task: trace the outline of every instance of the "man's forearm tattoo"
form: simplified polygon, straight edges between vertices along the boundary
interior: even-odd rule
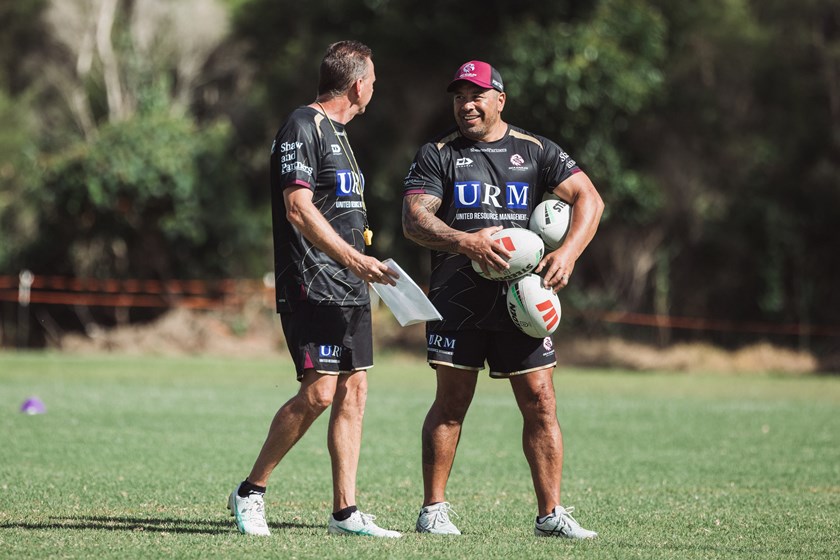
[[[464,233],[449,227],[441,220],[435,214],[440,207],[442,202],[439,198],[429,195],[410,195],[405,198],[403,206],[403,226],[405,234],[412,240],[425,247],[446,252],[457,252],[458,241]]]

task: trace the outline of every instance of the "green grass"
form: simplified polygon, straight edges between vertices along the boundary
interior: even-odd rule
[[[419,430],[434,391],[433,373],[420,360],[383,356],[372,372],[358,485],[360,507],[377,515],[381,525],[407,533],[397,541],[327,536],[325,527],[332,500],[324,415],[274,473],[266,500],[272,538],[247,538],[237,534],[224,506],[228,492],[248,473],[274,412],[297,388],[289,361],[279,360],[98,357],[0,353],[0,558],[577,558],[594,559],[837,558],[840,538],[840,377],[715,376],[560,370],[555,377],[566,448],[563,503],[577,506],[576,519],[601,533],[595,542],[572,542],[532,537],[535,503],[527,466],[520,448],[521,422],[507,382],[482,379],[467,422],[448,491],[463,537],[439,538],[412,533],[422,495]],[[17,408],[29,395],[39,395],[49,408],[46,415],[25,416]]]

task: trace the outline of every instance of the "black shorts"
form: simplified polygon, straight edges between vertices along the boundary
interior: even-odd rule
[[[427,329],[427,360],[433,368],[439,365],[451,366],[455,368],[476,371],[482,370],[486,361],[490,369],[490,377],[503,378],[552,367],[556,364],[556,357],[551,337],[540,339],[531,337],[519,331],[507,331],[503,332],[479,330],[451,331],[432,331]]]
[[[316,305],[306,302],[299,302],[294,311],[281,313],[281,323],[288,347],[296,368],[298,381],[302,379],[304,370],[313,369],[322,374],[337,375],[370,368],[373,364],[373,349],[370,305],[350,306]]]

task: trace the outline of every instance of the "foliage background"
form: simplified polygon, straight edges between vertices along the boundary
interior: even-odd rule
[[[99,278],[193,278],[260,277],[271,267],[267,147],[286,113],[314,99],[318,63],[328,43],[354,37],[373,47],[378,79],[370,111],[350,125],[349,132],[368,183],[371,221],[377,232],[374,255],[395,258],[413,275],[423,278],[428,266],[426,252],[403,239],[399,223],[402,179],[419,144],[452,123],[445,85],[459,63],[475,58],[491,61],[503,74],[509,94],[506,119],[559,142],[593,178],[608,206],[598,234],[576,269],[576,280],[564,296],[569,308],[613,310],[738,321],[836,325],[840,268],[835,266],[840,205],[840,5],[830,0],[710,0],[704,3],[638,0],[483,2],[480,7],[434,0],[366,0],[362,1],[210,0],[0,0],[0,276],[21,271]],[[818,350],[836,350],[836,339],[801,336],[780,341]],[[743,341],[729,333],[669,332],[680,339],[701,337],[732,345]],[[578,317],[580,328],[610,330]]]

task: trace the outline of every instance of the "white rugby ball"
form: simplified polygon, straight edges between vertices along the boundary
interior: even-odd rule
[[[555,199],[544,201],[537,205],[529,220],[529,229],[538,234],[549,251],[555,250],[561,246],[568,232],[571,218],[571,205],[560,199]]]
[[[508,290],[507,297],[507,306],[509,314],[514,323],[523,333],[536,338],[543,338],[551,335],[557,328],[560,322],[561,314],[561,307],[559,299],[552,290],[544,287],[541,276],[530,274],[512,283]]]
[[[542,259],[544,252],[544,244],[538,235],[528,229],[520,228],[505,228],[490,236],[512,254],[511,258],[507,261],[510,268],[498,272],[492,269],[485,273],[476,261],[472,261],[472,267],[479,275],[490,280],[507,281],[519,278],[532,271]]]

